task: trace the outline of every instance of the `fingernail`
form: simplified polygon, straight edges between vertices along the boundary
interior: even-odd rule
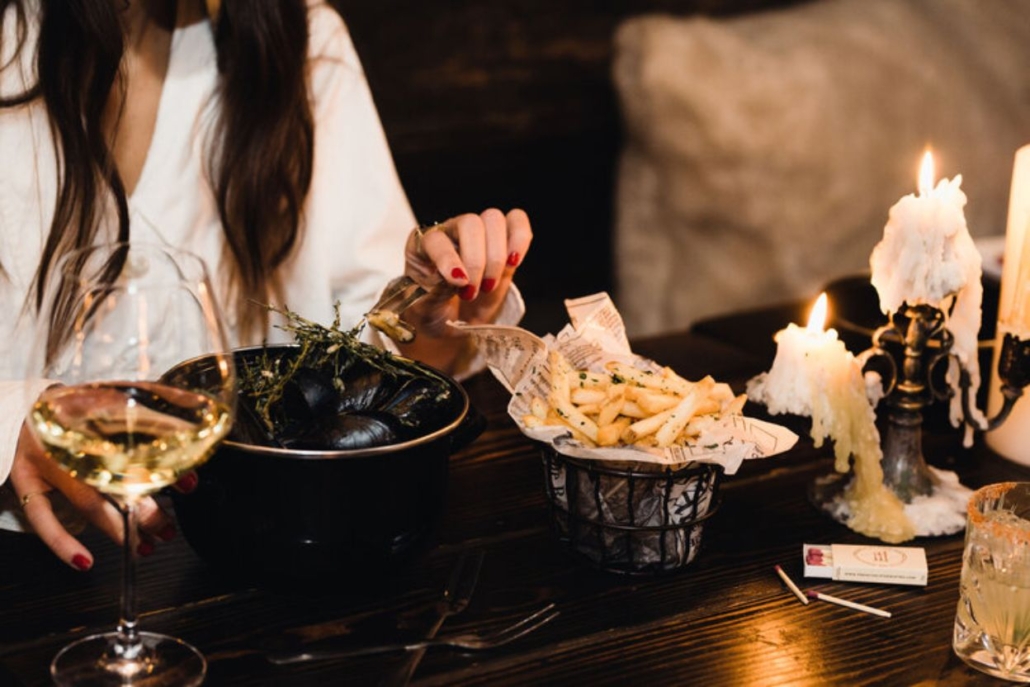
[[[468,301],[472,300],[476,294],[476,289],[474,285],[470,284],[460,289],[459,293],[459,297],[463,300]]]
[[[176,483],[175,485],[177,489],[184,493],[189,493],[196,489],[198,482],[198,478],[195,472],[188,472],[181,477]]]
[[[160,531],[157,536],[163,541],[169,541],[175,538],[177,532],[174,525],[169,524]]]
[[[520,256],[518,252],[513,252],[508,255],[507,261],[507,265],[513,267],[517,266],[520,261]]]
[[[155,547],[151,542],[145,540],[140,542],[137,548],[137,553],[141,556],[147,556],[151,555],[154,551]]]
[[[452,278],[466,280],[469,278],[463,269],[459,267],[455,267],[451,273]]]
[[[481,287],[483,292],[486,293],[492,292],[496,286],[497,283],[495,279],[491,278],[487,278],[482,281]]]
[[[86,556],[82,554],[76,554],[71,561],[72,566],[81,571],[88,571],[92,566],[92,561]]]

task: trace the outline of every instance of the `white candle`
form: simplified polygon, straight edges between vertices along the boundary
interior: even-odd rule
[[[813,308],[806,328],[791,323],[775,335],[777,351],[770,370],[749,381],[747,392],[752,400],[765,404],[771,414],[789,413],[810,416],[812,420],[811,436],[817,448],[828,437],[834,440],[835,470],[846,474],[853,466],[854,476],[845,495],[851,516],[847,524],[856,531],[892,544],[905,541],[914,537],[914,528],[905,515],[903,503],[883,484],[882,455],[874,410],[867,396],[865,380],[858,360],[846,348],[834,329],[823,330],[827,309],[826,295],[822,294]]]
[[[813,387],[818,387],[821,382],[818,378],[825,369],[826,361],[838,356],[829,355],[826,351],[844,347],[834,329],[824,330],[827,307],[826,295],[822,294],[813,307],[806,328],[792,323],[775,334],[774,339],[777,344],[776,354],[769,372],[753,380],[754,385],[749,387],[748,392],[752,399],[764,403],[772,414],[788,413],[808,416],[812,415]]]
[[[946,327],[954,337],[953,352],[969,373],[972,384],[969,392],[974,421],[983,426],[985,420],[973,402],[981,383],[977,352],[983,290],[981,281],[982,259],[969,233],[964,213],[966,197],[961,190],[961,174],[951,180],[943,179],[934,186],[933,155],[927,150],[920,165],[918,195],[905,195],[890,210],[883,237],[871,253],[872,282],[878,293],[881,310],[888,314],[898,311],[904,305],[927,304],[951,312]],[[953,361],[949,368],[948,379],[954,391],[950,414],[953,425],[959,426],[962,419],[962,402],[958,370]],[[966,436],[967,446],[972,442],[971,430]],[[954,308],[947,300],[955,296]]]
[[[927,150],[920,167],[918,195],[910,194],[903,197],[890,209],[882,240],[875,247],[871,256],[872,282],[878,293],[882,312],[889,313],[898,311],[903,303],[939,305],[947,297],[960,291],[970,280],[971,272],[966,263],[975,255],[978,273],[980,260],[967,228],[964,211],[967,198],[961,189],[961,174],[951,180],[942,179],[934,186],[934,168],[932,154]]]
[[[777,351],[769,372],[752,380],[747,392],[753,400],[764,403],[772,414],[789,413],[812,417],[811,435],[818,448],[826,436],[835,439],[838,472],[846,472],[852,448],[854,421],[841,422],[839,418],[853,415],[853,409],[845,408],[847,395],[856,396],[864,409],[871,411],[866,395],[863,374],[857,360],[846,348],[834,329],[824,329],[828,305],[825,293],[820,295],[811,311],[807,325],[804,329],[792,323],[776,333]]]
[[[1030,243],[1026,240],[1030,227],[1030,144],[1018,150],[1015,157],[1009,204],[1002,272],[998,324],[994,360],[997,361],[1001,338],[1007,332],[1024,339],[1030,338]],[[1030,402],[1023,398],[1016,403],[1011,414],[1001,426],[985,435],[987,444],[1000,455],[1021,464],[1030,465]],[[996,414],[1001,406],[1000,382],[995,374],[991,382],[988,408],[991,415]]]

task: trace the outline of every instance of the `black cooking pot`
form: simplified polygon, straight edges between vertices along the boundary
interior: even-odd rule
[[[476,439],[486,420],[472,409],[464,389],[456,381],[420,363],[412,363],[419,374],[443,384],[450,392],[435,415],[440,418],[422,434],[393,444],[346,450],[287,449],[241,441],[236,430],[197,471],[198,486],[188,494],[171,493],[179,525],[187,541],[201,557],[214,566],[247,577],[289,581],[379,575],[414,556],[427,541],[444,507],[450,454]],[[238,368],[259,355],[295,353],[296,346],[241,349],[234,354]],[[186,363],[173,374],[203,374],[204,360]]]

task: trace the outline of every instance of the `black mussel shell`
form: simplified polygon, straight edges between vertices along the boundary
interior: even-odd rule
[[[453,408],[446,401],[451,393],[450,389],[439,380],[428,377],[412,377],[404,382],[400,389],[380,408],[397,418],[403,425],[414,428],[431,428],[446,423],[453,415]]]
[[[323,366],[305,365],[290,372],[291,377],[279,397],[266,409],[274,427],[271,432],[267,431],[253,404],[238,414],[243,420],[230,437],[242,443],[300,450],[359,450],[411,440],[446,426],[460,410],[463,400],[453,390],[446,379],[398,359],[397,365],[383,367],[369,360],[342,354],[333,361]],[[241,367],[257,364],[262,369],[288,370],[296,359],[298,348],[266,349],[253,352],[237,362]],[[245,402],[252,402],[247,388],[242,388],[240,398]]]
[[[354,365],[341,378],[341,388],[337,389],[335,412],[347,412],[377,409],[393,394],[399,382],[396,376],[384,374],[380,371],[363,365]]]
[[[315,415],[319,415],[334,412],[336,403],[337,393],[331,376],[320,371],[305,366],[296,370],[289,381],[284,387],[280,408],[285,418],[289,420],[302,420]]]
[[[407,438],[397,419],[388,413],[376,411],[367,411],[319,417],[289,438],[283,438],[283,444],[286,448],[304,450],[353,450],[394,443]]]

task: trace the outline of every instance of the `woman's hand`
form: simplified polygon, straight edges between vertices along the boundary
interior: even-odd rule
[[[89,550],[64,527],[55,514],[48,495],[55,490],[60,491],[74,507],[96,526],[118,543],[123,541],[123,520],[117,508],[94,489],[72,477],[46,456],[42,447],[27,425],[23,423],[10,476],[10,480],[28,521],[46,545],[63,561],[74,568],[84,571],[92,567],[93,557]],[[173,523],[152,498],[144,498],[138,506],[141,535],[137,550],[142,556],[152,552],[155,538],[168,541],[176,534]]]
[[[524,211],[515,208],[506,214],[497,209],[489,209],[479,214],[464,214],[424,230],[413,231],[406,246],[406,274],[430,291],[429,295],[405,312],[405,319],[420,333],[413,344],[403,347],[405,353],[446,370],[460,347],[442,340],[461,335],[445,325],[448,320],[461,320],[471,324],[482,324],[494,321],[510,288],[515,271],[525,257],[532,240],[532,231],[528,217]]]

